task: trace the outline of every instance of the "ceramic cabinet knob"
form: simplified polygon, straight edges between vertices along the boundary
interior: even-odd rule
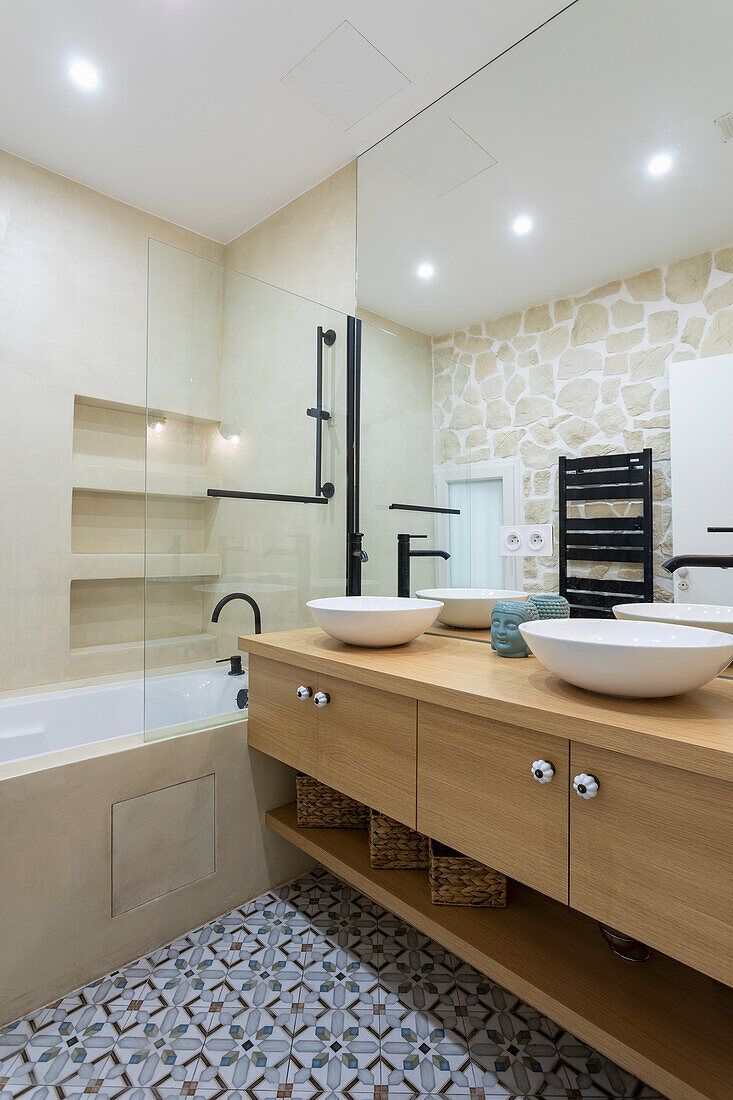
[[[555,770],[552,763],[541,759],[533,762],[531,768],[533,778],[538,782],[544,784],[551,781],[555,774]]]
[[[590,799],[596,797],[599,787],[599,783],[596,777],[585,773],[581,773],[574,778],[573,787],[577,794],[584,799]]]
[[[297,688],[297,696],[299,700],[306,700],[312,696],[313,694],[311,687],[302,685]]]
[[[315,694],[314,698],[314,702],[317,707],[321,708],[326,706],[330,701],[330,694],[320,691]]]

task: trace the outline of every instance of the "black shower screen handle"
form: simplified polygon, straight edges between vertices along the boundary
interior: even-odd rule
[[[323,422],[330,419],[330,413],[324,410],[322,405],[323,379],[323,345],[332,346],[336,339],[336,332],[332,329],[323,330],[322,326],[317,326],[317,396],[315,408],[310,408],[306,410],[308,416],[315,418],[316,422],[315,486],[315,495],[330,499],[335,494],[335,487],[332,482],[321,483],[322,471],[322,428]]]

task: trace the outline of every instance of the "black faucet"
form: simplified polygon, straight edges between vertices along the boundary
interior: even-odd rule
[[[410,597],[410,559],[414,557],[440,557],[447,561],[451,555],[443,550],[412,550],[409,542],[413,538],[427,538],[427,535],[413,535],[406,533],[401,533],[397,535],[398,545],[398,576],[397,593],[398,597]]]
[[[224,596],[217,604],[213,611],[211,618],[211,623],[217,623],[222,609],[230,602],[239,599],[243,600],[250,605],[254,613],[254,634],[259,634],[262,632],[261,625],[261,614],[260,609],[257,603],[252,597],[247,594],[239,592],[235,592]]]
[[[242,659],[241,655],[234,655],[216,660],[216,663],[230,663],[230,669],[228,673],[229,676],[241,676],[245,674],[242,665]]]
[[[677,570],[684,567],[708,567],[725,569],[733,567],[733,555],[678,555],[670,558],[663,563],[663,567],[672,574]]]
[[[346,596],[352,596],[361,594],[361,576],[362,564],[368,562],[368,554],[363,548],[363,533],[349,531],[347,537]]]

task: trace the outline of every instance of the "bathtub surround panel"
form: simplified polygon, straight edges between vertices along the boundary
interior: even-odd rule
[[[218,912],[223,912],[307,867],[308,859],[263,829],[263,812],[293,797],[294,785],[290,769],[247,749],[245,724],[235,724],[20,774],[0,781],[0,926],[3,930],[3,948],[0,954],[0,1021],[7,1022],[157,947]],[[183,874],[188,858],[194,871],[205,866],[196,838],[185,830],[193,846],[184,858],[176,852],[173,824],[192,782],[204,803],[195,811],[200,823],[207,815],[208,783],[216,783],[216,863],[213,872],[165,893]],[[154,898],[113,916],[112,883],[113,805],[126,825],[116,839],[116,854],[125,861],[150,860],[160,873],[128,871],[129,892],[118,874],[118,905],[141,900],[144,892]],[[149,814],[150,842],[130,823],[130,810],[137,807]],[[176,803],[169,828],[162,819],[160,801],[172,799]],[[186,796],[185,816],[197,805]],[[166,847],[172,854],[173,864],[166,862]]]
[[[574,297],[532,307],[435,338],[434,401],[437,461],[467,463],[495,458],[520,460],[525,522],[554,523],[557,544],[557,459],[562,454],[574,457],[639,451],[650,446],[653,452],[654,548],[655,599],[671,600],[673,582],[660,565],[672,552],[668,364],[733,351],[733,279],[730,275],[732,248],[720,248],[597,287]],[[524,558],[524,586],[530,591],[557,590],[557,548],[552,557]],[[634,566],[587,565],[582,572],[592,577],[613,576],[629,580],[642,579]],[[585,516],[616,514],[617,510],[602,502],[586,506]],[[636,515],[634,504],[617,514]]]
[[[116,916],[194,882],[216,871],[215,833],[216,803],[215,774],[209,774],[112,804],[112,915]]]

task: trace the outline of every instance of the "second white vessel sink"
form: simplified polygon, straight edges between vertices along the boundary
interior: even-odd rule
[[[733,636],[695,627],[674,625],[668,623],[621,621],[613,619],[570,619],[537,621],[519,624],[519,629],[532,651],[545,667],[569,683],[588,690],[608,695],[641,698],[654,698],[675,695],[701,687],[720,673],[733,660]]]
[[[489,629],[491,625],[491,616],[494,605],[498,600],[522,601],[526,599],[526,593],[514,590],[501,590],[478,588],[443,588],[420,590],[415,594],[422,599],[440,601],[444,606],[438,614],[438,620],[448,626],[466,629]]]
[[[441,602],[399,597],[375,596],[342,596],[309,601],[307,605],[317,625],[332,637],[349,644],[368,647],[388,647],[403,644],[415,639],[432,625],[442,606]]]
[[[616,618],[621,620],[652,621],[699,627],[733,634],[733,606],[708,604],[660,603],[630,603],[614,605],[613,611]]]

